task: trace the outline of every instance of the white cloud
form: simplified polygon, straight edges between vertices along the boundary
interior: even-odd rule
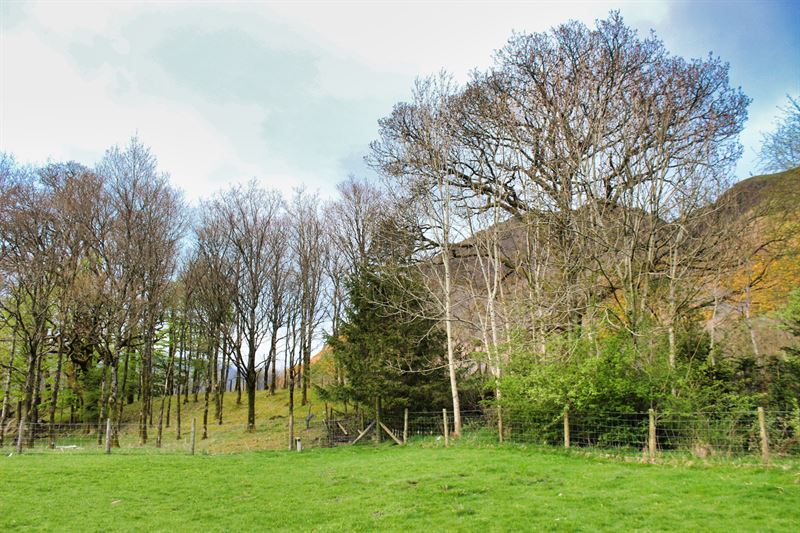
[[[590,24],[597,18],[605,18],[612,7],[610,3],[594,1],[567,2],[378,2],[318,2],[279,3],[270,7],[294,27],[303,29],[306,38],[336,51],[339,56],[365,63],[377,72],[397,72],[412,76],[429,74],[445,68],[461,79],[475,67],[485,68],[489,63],[494,50],[503,46],[513,29],[517,31],[542,31],[571,19],[578,19]],[[666,17],[668,3],[661,1],[645,2],[618,2],[631,24],[643,24],[644,29]]]
[[[11,152],[21,161],[40,162],[46,158],[61,160],[80,157],[85,164],[92,164],[99,160],[106,148],[113,144],[124,144],[136,131],[158,156],[163,169],[169,169],[177,185],[185,189],[192,198],[209,193],[213,185],[208,179],[209,171],[225,161],[238,162],[236,147],[211,123],[190,104],[139,93],[124,99],[118,98],[118,86],[135,74],[122,69],[106,66],[89,75],[81,75],[65,55],[44,43],[37,32],[25,29],[3,37],[6,50],[24,50],[25,54],[5,53],[3,59],[3,105],[0,129],[0,150]],[[245,127],[257,116],[251,111],[244,113],[231,112],[230,116],[240,117],[239,126]],[[243,174],[254,174],[258,169],[237,163],[236,168]]]
[[[45,159],[76,159],[91,166],[109,145],[123,143],[136,131],[191,199],[196,199],[224,186],[226,181],[242,181],[255,177],[286,192],[303,183],[329,192],[376,133],[376,120],[389,113],[394,102],[409,97],[413,78],[445,68],[463,80],[471,68],[487,66],[494,50],[504,45],[512,30],[541,31],[574,17],[590,24],[617,5],[628,23],[644,32],[668,21],[669,2],[606,2],[424,2],[213,4],[108,2],[90,3],[42,2],[22,5],[3,26],[0,38],[0,150],[12,152],[20,161],[41,162]],[[260,85],[241,99],[235,90],[223,98],[203,84],[203,68],[212,68],[190,39],[205,39],[215,31],[244,37],[231,43],[231,54],[253,54],[253,67],[272,79],[256,78]],[[757,145],[761,129],[768,129],[778,103],[753,102],[758,118],[749,124],[742,141]],[[202,74],[190,80],[158,55],[179,34],[188,39],[188,53],[171,58],[180,63],[194,61],[187,75]],[[241,83],[223,78],[215,85]]]

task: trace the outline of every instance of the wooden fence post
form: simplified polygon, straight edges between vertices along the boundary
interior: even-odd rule
[[[111,422],[110,418],[107,418],[106,430],[105,449],[105,454],[111,454]]]
[[[382,437],[380,428],[381,420],[381,400],[379,396],[375,402],[375,406],[376,418],[375,431],[373,435],[373,441],[379,445],[382,441]]]
[[[443,424],[444,431],[444,435],[445,447],[449,447],[449,429],[447,413],[446,407],[444,410],[443,408],[443,418],[444,426]]]
[[[569,413],[569,409],[565,409],[563,417],[564,437],[564,447],[569,450],[570,447],[570,436]]]
[[[648,437],[649,459],[651,463],[655,463],[656,445],[656,437],[655,414],[654,409],[648,409],[649,425]]]
[[[404,421],[403,436],[402,438],[403,444],[407,444],[408,424],[408,408],[405,408],[404,413]]]
[[[769,464],[769,451],[767,431],[766,426],[765,415],[763,407],[758,407],[757,411],[759,424],[760,434],[761,449],[762,455],[762,460],[765,465]]]
[[[20,455],[22,452],[23,444],[23,440],[25,433],[25,423],[26,421],[24,417],[20,419],[18,427],[18,433],[16,441],[16,452]]]
[[[195,451],[196,433],[196,418],[194,418],[193,417],[191,426],[190,449],[190,455],[194,455]]]

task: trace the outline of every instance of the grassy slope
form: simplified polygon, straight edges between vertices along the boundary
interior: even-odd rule
[[[201,440],[204,403],[203,393],[199,394],[196,404],[190,394],[188,403],[182,405],[182,440],[175,441],[175,396],[172,397],[171,427],[164,429],[163,444],[166,450],[187,447],[191,418],[197,418],[197,452],[219,453],[273,449],[282,449],[288,445],[288,391],[279,389],[273,397],[265,391],[258,391],[256,401],[256,431],[252,433],[245,432],[247,417],[247,397],[243,392],[241,404],[236,405],[236,392],[225,392],[222,427],[213,421],[214,415],[213,399],[210,398],[208,431],[209,439]],[[300,392],[296,390],[295,397],[296,434],[310,444],[322,435],[322,421],[324,417],[324,403],[318,400],[313,391],[309,391],[311,410],[314,415],[311,431],[305,431],[304,419],[308,412],[308,406],[300,406]],[[121,442],[123,447],[134,446],[137,440],[135,424],[138,417],[139,403],[124,406],[123,422],[129,425]],[[154,399],[154,421],[157,425],[161,399]],[[155,443],[156,429],[150,428],[150,442]]]
[[[457,447],[452,449],[384,446],[311,450],[303,453],[267,452],[215,456],[155,455],[36,455],[0,457],[0,530],[31,528],[54,530],[297,530],[304,531],[463,530],[522,530],[545,529],[586,530],[793,530],[800,521],[800,471],[771,468],[698,467],[684,468],[621,463],[566,454],[509,447],[497,448]]]

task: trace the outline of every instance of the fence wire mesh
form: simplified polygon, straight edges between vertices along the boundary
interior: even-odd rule
[[[675,413],[653,413],[651,426],[650,413],[583,413],[521,412],[486,409],[461,412],[462,432],[460,440],[490,444],[502,442],[647,454],[649,448],[651,431],[655,438],[654,449],[660,454],[686,453],[699,457],[734,457],[763,454],[764,450],[758,411]],[[57,424],[39,423],[26,426],[21,447],[25,453],[104,453],[108,444],[112,453],[180,453],[219,454],[249,451],[287,449],[290,443],[288,422],[258,425],[254,431],[241,424],[195,424],[194,448],[190,420],[183,423],[180,432],[175,426],[162,428],[160,438],[157,426],[147,426],[147,439],[142,439],[140,424],[126,423],[112,427],[111,438],[107,439],[106,425],[97,423]],[[298,438],[303,448],[374,442],[377,431],[383,440],[405,442],[442,441],[445,437],[445,419],[449,436],[455,433],[455,423],[452,411],[437,411],[384,413],[379,422],[364,412],[345,414],[332,410],[322,420],[305,423],[296,419],[292,447]],[[775,457],[800,457],[800,411],[765,411],[764,430],[769,453]],[[5,450],[14,451],[18,440],[17,428],[11,425],[4,432]]]
[[[483,410],[461,412],[462,438],[486,443],[499,442],[502,431],[502,442],[551,446],[604,449],[641,453],[648,452],[651,428],[649,412],[615,413],[591,413],[569,412],[566,416],[562,413]],[[756,411],[736,412],[662,413],[654,413],[655,450],[660,453],[685,452],[699,457],[757,455],[763,452],[759,419]],[[432,412],[409,412],[406,419],[403,413],[383,414],[381,422],[396,438],[410,440],[431,438],[439,440],[444,439],[445,415],[440,411]],[[765,413],[765,430],[769,451],[776,456],[800,456],[800,412],[774,411]],[[373,420],[337,414],[327,421],[330,444],[351,443]],[[450,435],[455,431],[453,412],[447,412],[447,425]],[[375,439],[364,437],[358,442],[368,442]],[[384,429],[382,439],[391,438]]]
[[[289,449],[289,431],[287,423],[257,424],[255,429],[249,430],[246,424],[219,424],[209,422],[205,429],[199,420],[195,425],[195,434],[193,440],[191,420],[183,424],[179,433],[174,424],[169,427],[162,427],[160,439],[157,426],[147,426],[147,437],[143,440],[140,425],[136,423],[123,423],[113,427],[108,440],[107,424],[87,423],[57,423],[52,426],[48,423],[26,424],[24,428],[21,451],[25,453],[56,453],[89,454],[105,453],[108,445],[110,453],[137,454],[192,454],[222,454],[266,450]],[[302,419],[296,425],[292,445],[296,446],[296,439],[300,439],[302,448],[329,446],[325,425],[321,422],[310,423],[307,428]],[[3,451],[14,453],[18,443],[18,426],[15,425],[5,430]]]

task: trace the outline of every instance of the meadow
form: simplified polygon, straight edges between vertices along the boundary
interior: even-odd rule
[[[641,464],[570,452],[518,446],[483,447],[466,443],[447,448],[431,442],[400,447],[385,445],[311,449],[302,452],[268,451],[213,455],[153,454],[13,454],[0,457],[0,530],[109,531],[402,531],[519,531],[542,530],[589,531],[651,531],[722,530],[794,531],[800,523],[800,465],[790,463],[769,467],[751,465]]]

